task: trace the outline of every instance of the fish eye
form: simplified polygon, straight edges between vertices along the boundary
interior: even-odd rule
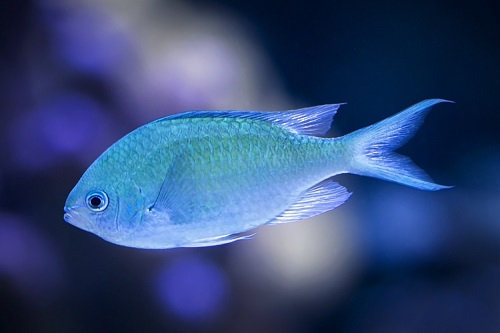
[[[108,197],[106,193],[102,191],[92,191],[87,195],[86,199],[86,203],[89,209],[90,209],[95,212],[99,212],[102,211],[107,208],[109,202]]]

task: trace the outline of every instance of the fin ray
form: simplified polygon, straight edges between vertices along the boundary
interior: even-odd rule
[[[282,126],[295,133],[303,135],[316,136],[322,136],[330,129],[333,118],[341,104],[328,104],[311,107],[287,111],[266,112],[254,111],[191,111],[170,116],[157,120],[159,122],[167,120],[197,118],[234,118],[260,120],[276,124]]]
[[[290,206],[274,219],[269,224],[275,224],[293,222],[315,216],[334,209],[342,204],[350,197],[351,193],[348,192],[347,189],[339,184],[328,179],[319,183],[303,192],[299,200]]]
[[[436,104],[449,101],[441,99],[429,99],[416,104],[387,119],[349,134],[339,139],[348,141],[353,147],[354,155],[349,172],[361,175],[387,180],[419,189],[432,191],[449,188],[449,186],[438,185],[421,169],[412,162],[410,158],[398,154],[392,151],[399,148],[413,136],[423,122],[431,107]]]
[[[205,238],[195,241],[186,245],[182,245],[182,247],[202,247],[219,245],[231,243],[240,240],[248,239],[252,238],[255,234],[246,235],[242,235],[239,233],[235,234],[232,234],[220,236]]]

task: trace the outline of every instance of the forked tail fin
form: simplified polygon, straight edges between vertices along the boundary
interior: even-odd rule
[[[389,118],[344,136],[341,140],[346,140],[354,153],[348,172],[356,174],[378,178],[402,184],[419,189],[433,191],[450,187],[434,183],[430,177],[407,157],[393,151],[405,144],[417,131],[432,106],[442,102],[451,102],[443,99],[429,99],[416,104]]]

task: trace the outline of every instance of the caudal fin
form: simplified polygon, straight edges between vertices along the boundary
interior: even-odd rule
[[[407,157],[393,151],[405,144],[417,131],[432,106],[442,102],[451,102],[443,99],[429,99],[416,104],[391,117],[372,125],[349,134],[341,139],[348,141],[354,154],[349,172],[361,175],[378,178],[402,184],[419,189],[433,191],[450,187],[436,184],[423,170],[418,167]]]

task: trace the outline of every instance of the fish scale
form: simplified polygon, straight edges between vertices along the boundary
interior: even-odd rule
[[[296,143],[283,135],[277,135],[268,129],[267,123],[262,126],[255,124],[249,128],[251,132],[242,134],[238,137],[234,134],[241,129],[234,123],[224,123],[222,127],[212,128],[217,133],[214,138],[213,149],[215,153],[204,159],[205,146],[201,140],[190,140],[189,149],[189,156],[194,154],[195,158],[186,160],[187,165],[182,164],[181,169],[189,175],[191,182],[204,185],[198,192],[202,193],[199,200],[203,202],[209,202],[209,197],[225,203],[225,210],[232,210],[236,215],[247,209],[244,205],[240,205],[240,201],[246,202],[246,206],[251,206],[256,209],[254,202],[263,200],[255,196],[255,188],[259,188],[260,196],[269,198],[273,195],[281,195],[289,191],[289,188],[282,189],[272,186],[265,186],[288,179],[300,177],[297,156],[304,154]],[[240,142],[247,142],[246,146],[253,147],[244,154],[239,153],[234,147],[238,147]],[[263,153],[273,157],[266,159],[260,158]],[[238,182],[232,181],[236,176],[240,177]],[[201,131],[209,130],[202,125]],[[267,199],[266,206],[272,205]],[[215,217],[210,215],[205,218],[211,219]],[[280,141],[271,140],[278,137]],[[275,131],[283,131],[280,127]],[[234,207],[227,207],[234,203]],[[204,219],[205,215],[198,218]],[[213,169],[218,172],[212,173]],[[282,208],[283,204],[278,207]]]

